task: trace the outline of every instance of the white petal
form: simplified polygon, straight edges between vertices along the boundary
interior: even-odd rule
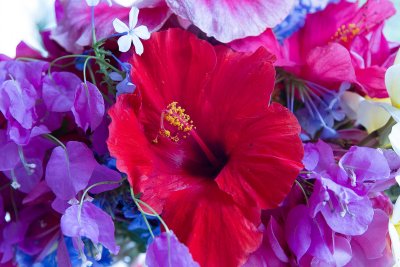
[[[390,134],[389,135],[389,139],[391,143],[393,149],[399,156],[400,154],[400,123],[397,123],[397,124],[393,126]]]
[[[117,33],[122,33],[129,32],[129,29],[127,25],[123,22],[117,18],[115,20],[114,18],[113,24],[114,28]]]
[[[384,126],[388,122],[390,118],[390,114],[380,105],[382,103],[377,103],[367,100],[361,102],[359,108],[357,112],[357,123],[361,124],[367,129],[368,133],[370,133]]]
[[[365,100],[364,98],[356,93],[345,91],[341,97],[341,99],[340,103],[343,110],[350,119],[357,119],[357,112],[359,108],[361,102]]]
[[[129,13],[129,28],[133,30],[136,25],[138,21],[139,9],[135,7],[132,7]]]
[[[399,236],[396,229],[392,223],[393,222],[389,222],[388,231],[389,229],[389,234],[391,241],[392,250],[394,259],[396,264],[395,263],[394,267],[399,266],[398,264],[400,264],[400,243]]]
[[[147,40],[150,38],[150,33],[147,27],[143,25],[141,26],[140,26],[134,29],[134,31],[135,35],[142,39]]]
[[[141,55],[143,53],[144,49],[144,48],[140,40],[137,36],[132,36],[132,41],[134,45],[136,53],[136,54]]]
[[[396,65],[394,65],[388,68],[385,74],[385,84],[393,105],[394,106],[400,108],[400,64]]]
[[[121,36],[118,40],[119,51],[122,52],[126,52],[130,49],[132,40],[130,35],[123,35],[125,36]]]
[[[107,0],[109,6],[112,6],[112,0]]]
[[[396,57],[394,63],[395,64],[400,64],[400,49],[399,49],[396,55]]]
[[[396,201],[394,206],[393,207],[393,211],[392,215],[391,220],[394,224],[396,224],[400,222],[400,196],[399,196]]]
[[[400,122],[400,109],[396,108],[391,105],[387,103],[377,103],[381,106],[391,115],[396,122]]]
[[[86,0],[87,5],[90,6],[97,6],[100,0]]]

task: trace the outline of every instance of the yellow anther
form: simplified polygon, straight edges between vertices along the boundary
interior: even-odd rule
[[[177,105],[177,102],[173,102],[168,105],[166,109],[162,111],[161,118],[161,123],[160,127],[159,134],[160,135],[169,139],[174,142],[178,142],[181,138],[185,139],[189,134],[190,136],[190,132],[194,127],[193,122],[188,114],[185,113],[185,109]],[[164,122],[168,122],[170,126],[168,131],[165,127]],[[153,143],[159,143],[157,137],[153,141]]]
[[[340,26],[332,37],[331,39],[336,41],[340,41],[344,43],[346,43],[354,39],[354,37],[358,35],[359,34],[361,30],[360,29],[355,23],[348,23],[350,24]]]

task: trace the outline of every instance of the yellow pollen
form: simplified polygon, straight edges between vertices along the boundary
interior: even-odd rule
[[[340,41],[344,43],[346,43],[350,41],[356,36],[360,33],[361,29],[354,23],[350,23],[346,25],[341,25],[337,30],[334,35],[331,39],[336,41]]]
[[[161,116],[159,135],[165,137],[174,142],[178,142],[181,138],[186,139],[190,135],[190,131],[195,128],[191,119],[190,116],[185,113],[185,109],[179,106],[177,102],[173,102],[168,105],[166,109],[162,111]],[[173,127],[168,130],[165,127],[164,122],[168,122],[169,125]],[[158,143],[158,135],[153,141],[153,143]]]

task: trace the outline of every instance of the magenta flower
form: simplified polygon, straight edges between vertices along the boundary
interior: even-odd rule
[[[283,41],[282,46],[278,43],[274,35],[267,31],[257,37],[252,37],[237,41],[230,44],[234,49],[242,51],[250,51],[260,46],[264,46],[277,56],[277,65],[300,78],[334,89],[342,82],[350,82],[358,85],[360,92],[375,97],[387,97],[384,81],[384,72],[394,58],[394,50],[389,48],[388,43],[382,34],[382,28],[384,21],[396,12],[390,0],[369,0],[360,8],[357,3],[351,3],[343,0],[336,4],[330,4],[325,10],[308,15],[304,27]]]
[[[76,53],[82,53],[83,47],[92,45],[91,22],[91,7],[79,1],[70,0],[60,2],[57,11],[57,26],[52,32],[51,37],[69,52]],[[94,9],[95,24],[97,39],[102,39],[110,36],[115,33],[113,25],[114,19],[119,18],[123,23],[128,24],[130,8],[121,6],[115,3],[110,7],[105,1],[101,1]],[[171,13],[165,4],[153,7],[151,0],[149,4],[142,6],[138,20],[137,25],[146,25],[150,32],[160,29]]]

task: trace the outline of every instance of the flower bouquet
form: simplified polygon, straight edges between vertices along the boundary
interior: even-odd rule
[[[390,0],[369,0],[363,4],[345,1],[269,0],[239,1],[215,0],[140,0],[126,6],[110,0],[56,0],[54,6],[58,26],[41,34],[43,44],[47,51],[46,57],[22,43],[18,45],[16,58],[0,57],[0,266],[152,266],[171,267],[202,266],[208,267],[309,266],[392,266],[400,262],[400,201],[396,204],[400,178],[400,53],[396,55],[400,44],[387,40],[383,32],[384,22],[396,12]]]

